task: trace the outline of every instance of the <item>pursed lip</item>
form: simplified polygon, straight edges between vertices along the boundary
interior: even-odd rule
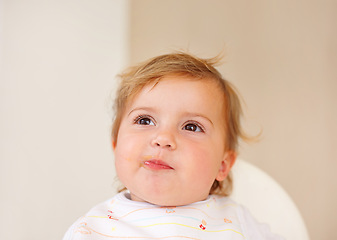
[[[172,167],[164,161],[156,159],[151,159],[143,161],[143,166],[151,170],[173,170],[174,168]]]

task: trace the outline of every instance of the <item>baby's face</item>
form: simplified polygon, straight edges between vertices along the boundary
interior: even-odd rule
[[[170,206],[183,205],[206,199],[215,179],[222,181],[227,175],[234,157],[225,151],[224,111],[223,106],[224,97],[217,85],[212,80],[194,80],[187,77],[177,76],[170,76],[162,79],[155,85],[150,85],[143,88],[133,101],[127,104],[125,113],[122,119],[115,148],[115,163],[118,177],[130,192],[132,200],[149,202],[157,205]]]

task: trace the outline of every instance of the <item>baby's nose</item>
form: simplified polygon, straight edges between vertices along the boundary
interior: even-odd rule
[[[157,134],[154,138],[151,143],[152,146],[157,147],[166,148],[170,150],[172,150],[176,149],[176,143],[175,138],[173,134],[169,132],[162,132],[158,134]]]

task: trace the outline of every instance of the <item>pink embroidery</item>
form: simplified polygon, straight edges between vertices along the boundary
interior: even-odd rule
[[[108,214],[108,218],[114,220],[118,221],[118,219],[114,217],[111,215],[109,215],[114,213],[113,212],[109,210],[108,211],[110,214]]]
[[[207,223],[205,220],[202,220],[202,224],[199,225],[199,227],[203,230],[207,229],[206,228],[205,225],[206,227]]]
[[[167,208],[166,211],[166,213],[174,213],[175,211],[175,210],[171,208]]]
[[[82,234],[92,234],[91,230],[87,227],[87,223],[86,222],[82,222],[82,224],[81,222],[75,231],[76,232],[78,232]]]

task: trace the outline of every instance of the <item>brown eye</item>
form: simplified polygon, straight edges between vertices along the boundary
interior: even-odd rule
[[[188,131],[199,132],[203,132],[203,129],[199,126],[197,124],[189,123],[190,124],[186,124],[183,129]]]
[[[136,118],[135,123],[141,125],[154,125],[154,123],[151,118],[150,118],[146,116],[140,116]]]

